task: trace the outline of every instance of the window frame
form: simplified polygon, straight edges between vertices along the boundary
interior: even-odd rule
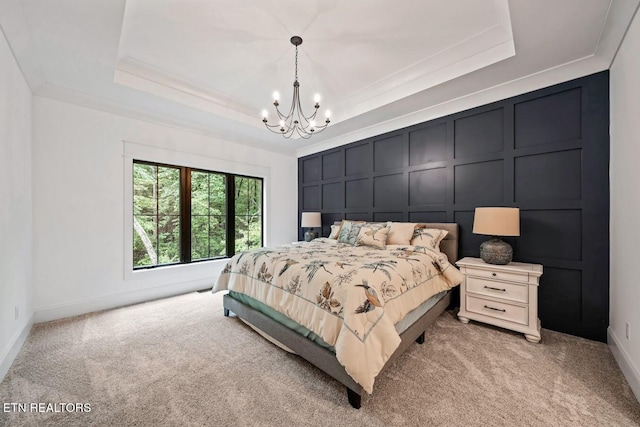
[[[264,246],[264,223],[265,213],[264,209],[265,187],[265,180],[262,178],[247,175],[243,174],[233,174],[233,178],[234,176],[232,187],[234,195],[235,193],[235,177],[254,179],[259,179],[261,182],[261,190],[260,216],[261,232],[260,234],[261,246]],[[236,251],[235,248],[236,245],[235,242],[236,217],[235,212],[235,196],[234,196],[233,219],[231,220],[233,225],[233,239],[227,239],[228,244],[227,247],[229,254],[229,245],[234,245],[231,251],[234,255]],[[231,214],[228,207],[228,215]]]
[[[176,262],[165,263],[146,266],[136,266],[132,264],[132,267],[134,271],[145,269],[167,266],[178,265],[182,263],[183,243],[182,237],[183,227],[182,202],[183,197],[182,178],[183,171],[181,166],[155,162],[141,161],[133,159],[132,172],[136,163],[139,164],[151,166],[178,169],[180,176],[180,199],[179,203],[180,209],[180,231],[181,235],[179,241],[180,246],[179,250],[180,256],[180,260]],[[135,180],[132,173],[132,197],[136,195],[133,189],[135,185]],[[135,214],[134,202],[132,198],[132,210],[131,215],[132,221]],[[133,250],[135,239],[132,238],[131,252]]]
[[[129,267],[135,272],[149,270],[165,267],[195,264],[230,258],[235,254],[235,178],[238,177],[259,180],[261,184],[260,215],[260,245],[264,246],[265,234],[265,212],[264,208],[265,194],[265,177],[255,176],[239,173],[222,172],[193,166],[186,166],[158,161],[145,160],[133,157],[131,164],[131,221],[133,221],[134,211],[134,182],[133,169],[136,164],[174,168],[179,169],[180,173],[180,240],[180,261],[176,262],[143,266],[135,266],[133,259],[133,237],[129,249],[132,261]],[[192,252],[191,189],[191,171],[224,175],[226,182],[226,192],[225,196],[226,206],[226,255],[192,260]],[[129,231],[133,232],[133,226]]]

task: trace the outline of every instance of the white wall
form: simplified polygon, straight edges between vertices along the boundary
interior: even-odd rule
[[[609,343],[636,396],[640,401],[640,281],[637,267],[638,251],[640,244],[640,191],[637,186],[640,181],[640,106],[640,18],[639,13],[634,19],[610,70],[611,121],[610,125],[611,143],[611,220],[611,235],[610,314]],[[630,337],[626,338],[626,322],[630,327]]]
[[[147,160],[161,160],[171,163],[265,177],[266,244],[273,245],[297,240],[297,161],[295,157],[255,149],[192,132],[40,97],[34,97],[33,107],[34,289],[34,308],[38,322],[194,290],[210,287],[224,265],[224,261],[218,261],[132,272],[130,264],[130,246],[125,242],[132,234],[130,214],[130,172],[132,157]]]
[[[32,258],[32,202],[31,179],[31,92],[10,50],[3,33],[0,31],[0,380],[4,376],[26,336],[32,322],[31,318],[32,276],[31,272]],[[18,318],[14,318],[17,306]]]

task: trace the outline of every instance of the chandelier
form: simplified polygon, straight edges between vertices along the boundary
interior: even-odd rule
[[[273,124],[268,124],[268,111],[262,110],[263,123],[271,131],[282,135],[286,138],[290,138],[295,134],[302,138],[307,139],[313,135],[321,132],[327,127],[330,122],[330,111],[325,112],[326,118],[323,124],[319,125],[315,120],[319,108],[320,97],[317,93],[314,98],[315,104],[313,114],[305,117],[300,103],[299,92],[298,71],[298,47],[303,41],[301,37],[297,36],[292,36],[290,41],[295,47],[295,79],[293,85],[293,97],[291,107],[286,115],[281,112],[279,108],[279,96],[278,92],[274,92],[273,96],[274,100],[273,104],[277,112],[279,123]]]

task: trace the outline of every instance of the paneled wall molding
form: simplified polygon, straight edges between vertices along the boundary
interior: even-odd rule
[[[323,220],[323,235],[328,235],[330,223],[343,219],[376,221],[455,222],[460,224],[460,256],[478,256],[479,244],[487,238],[471,233],[475,206],[512,206],[521,208],[521,237],[508,239],[514,247],[514,260],[544,264],[545,273],[541,280],[539,309],[543,327],[602,341],[606,340],[609,304],[609,132],[609,116],[608,71],[596,74],[334,148],[299,159],[299,211],[321,211]]]

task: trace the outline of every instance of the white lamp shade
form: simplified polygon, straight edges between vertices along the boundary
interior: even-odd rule
[[[321,216],[321,212],[303,212],[301,219],[301,227],[306,228],[322,227]]]
[[[473,229],[473,234],[478,234],[496,236],[520,236],[519,208],[495,207],[483,207],[475,209]]]

